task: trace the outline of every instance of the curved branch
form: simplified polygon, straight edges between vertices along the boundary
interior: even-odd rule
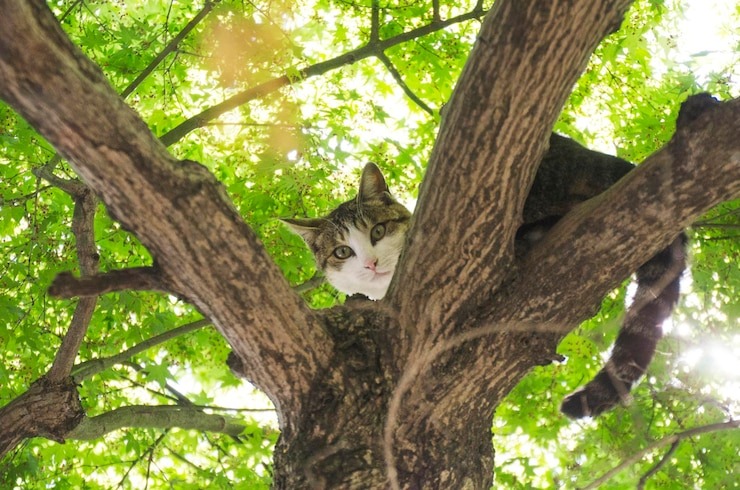
[[[246,427],[234,419],[222,415],[208,414],[199,409],[182,406],[127,406],[93,417],[85,417],[78,426],[66,435],[66,439],[90,440],[99,438],[106,434],[115,430],[127,427],[165,429],[176,428],[221,433],[237,437]]]
[[[410,89],[403,79],[401,75],[385,53],[379,53],[377,57],[386,67],[406,95],[422,109],[430,115],[434,117],[434,111]]]
[[[644,474],[641,477],[638,482],[637,490],[643,490],[647,480],[657,473],[669,460],[672,455],[678,447],[680,443],[680,440],[677,440],[672,443],[670,447],[657,463]]]
[[[726,430],[731,430],[740,427],[740,420],[731,420],[726,422],[711,424],[693,428],[682,432],[665,437],[649,445],[623,461],[623,462],[586,486],[583,490],[595,489],[618,473],[639,461],[649,453],[664,446],[674,444],[687,438],[702,434]]]

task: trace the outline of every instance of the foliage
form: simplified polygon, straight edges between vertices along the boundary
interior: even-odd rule
[[[223,183],[235,204],[292,284],[301,284],[315,274],[311,257],[300,240],[277,223],[276,217],[320,215],[350,196],[360,167],[368,160],[380,163],[396,194],[412,204],[435,137],[441,108],[451,92],[475,37],[478,21],[466,20],[387,48],[385,57],[342,62],[314,77],[306,69],[372,43],[475,10],[474,2],[361,2],[328,0],[191,3],[57,0],[49,3],[71,39],[95,62],[158,136],[230,97],[286,74],[293,83],[229,110],[172,145],[174,155],[204,162]],[[740,202],[721,205],[692,228],[692,271],[682,305],[647,377],[634,392],[634,404],[588,423],[571,423],[556,411],[560,399],[596,372],[617,328],[625,295],[623,288],[606,299],[599,315],[572,333],[559,346],[567,361],[534,370],[496,410],[493,428],[497,456],[496,485],[505,488],[585,485],[651,442],[692,427],[738,417],[738,373],[716,362],[738,348],[740,232]],[[0,464],[2,487],[96,488],[100,487],[259,488],[270,484],[270,457],[277,435],[273,418],[261,416],[267,400],[231,376],[225,363],[229,346],[208,326],[167,341],[82,380],[80,391],[85,409],[92,416],[126,405],[190,403],[240,418],[246,428],[239,437],[169,428],[116,430],[100,440],[57,443],[41,439],[27,441]],[[0,252],[5,258],[0,286],[0,406],[9,402],[48,370],[71,319],[76,302],[51,299],[45,291],[58,272],[77,269],[76,244],[71,229],[73,199],[38,174],[39,168],[65,179],[76,178],[72,169],[13,111],[0,104]],[[705,89],[723,98],[737,95],[738,37],[733,57],[707,75],[695,75],[696,64],[675,61],[673,37],[683,5],[647,0],[636,3],[623,27],[600,45],[567,104],[556,129],[638,162],[670,138],[680,100]],[[174,298],[151,293],[123,292],[102,296],[98,302],[77,362],[113,356],[152,337],[199,319],[198,311]],[[648,482],[648,486],[729,487],[738,468],[736,431],[685,439]],[[147,251],[99,207],[95,221],[95,237],[103,271],[152,263]],[[202,21],[136,87],[129,86],[203,8],[209,10]],[[662,452],[650,452],[637,464],[610,480],[610,488],[630,487],[660,460]],[[312,307],[327,307],[342,299],[325,284],[303,294]],[[426,109],[406,95],[403,88],[420,100]]]

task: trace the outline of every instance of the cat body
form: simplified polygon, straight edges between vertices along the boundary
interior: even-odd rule
[[[289,219],[283,220],[294,231],[302,236],[313,252],[318,268],[323,271],[330,284],[346,294],[362,294],[372,299],[380,299],[385,295],[403,247],[411,213],[392,197],[380,171],[374,164],[368,164],[363,170],[357,197],[340,205],[326,217],[315,219]],[[680,275],[685,267],[685,235],[681,234],[674,242],[638,269],[636,297],[627,312],[608,362],[592,381],[566,398],[560,408],[565,414],[575,418],[598,415],[624,400],[632,385],[644,374],[662,334],[661,325],[670,314],[678,299]],[[516,244],[517,255],[522,255],[574,206],[603,192],[633,168],[633,164],[621,159],[590,150],[570,139],[554,134],[550,137],[550,146],[541,163],[524,207],[522,227],[517,231]]]
[[[632,302],[626,312],[617,338],[612,348],[610,358],[600,372],[587,384],[565,398],[560,411],[571,417],[596,416],[628,399],[629,390],[644,373],[653,357],[658,341],[662,335],[662,324],[669,317],[679,298],[680,278],[686,266],[685,252],[687,237],[681,232],[669,246],[656,254],[635,272],[637,288]],[[576,205],[603,192],[634,168],[633,164],[620,158],[589,150],[573,140],[552,133],[549,148],[542,160],[523,211],[524,224],[517,233],[517,248],[527,247],[530,233],[540,235]]]

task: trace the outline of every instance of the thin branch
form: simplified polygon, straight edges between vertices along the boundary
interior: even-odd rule
[[[75,382],[79,382],[103,371],[117,364],[120,364],[134,356],[155,346],[177,337],[210,325],[210,321],[206,319],[202,319],[173,329],[144,341],[120,353],[110,357],[92,360],[85,362],[74,367],[72,372]]]
[[[59,18],[59,22],[62,23],[66,18],[82,1],[83,0],[77,0],[71,5],[70,5],[66,11],[62,13],[62,14]]]
[[[192,408],[194,407],[194,403],[188,399],[185,395],[175,388],[168,382],[164,381],[163,387],[173,395],[174,399],[179,406],[184,406]],[[148,369],[138,364],[131,361],[125,361],[123,364],[131,368],[138,373],[148,374]],[[170,397],[164,395],[168,398],[172,398]]]
[[[121,97],[125,99],[129,95],[146,79],[167,56],[176,50],[178,46],[187,35],[208,15],[213,8],[216,2],[212,1],[206,1],[205,6],[170,42],[128,86],[121,92]]]
[[[722,236],[706,238],[705,241],[718,241],[731,240],[735,240],[740,238],[740,235],[725,235],[723,236]]]
[[[60,298],[85,297],[95,297],[107,293],[128,290],[151,290],[171,292],[165,285],[160,273],[155,267],[139,267],[112,271],[105,273],[76,278],[69,272],[64,272],[57,275],[48,289],[48,293],[52,296]]]
[[[384,64],[395,80],[402,89],[406,95],[422,109],[433,117],[435,112],[422,100],[417,96],[413,92],[404,81],[401,75],[392,63],[390,59],[382,52],[377,55],[378,59]]]
[[[156,68],[170,53],[174,52],[182,41],[207,15],[220,0],[208,0],[203,8],[172,40],[126,88],[120,93],[123,99],[127,98]],[[67,180],[54,176],[52,172],[58,163],[62,161],[62,157],[56,152],[51,159],[42,167],[32,171],[37,177],[42,178],[70,194],[80,190],[80,186],[85,187],[78,179]],[[74,8],[82,2],[78,0],[67,9],[59,18],[60,24]]]
[[[37,186],[37,189],[35,191],[25,195],[17,197],[12,197],[7,199],[0,197],[0,206],[15,206],[25,204],[28,200],[33,199],[40,195],[43,192],[53,187],[54,186],[48,185],[50,186]]]
[[[160,141],[167,147],[179,141],[194,130],[203,127],[212,120],[233,109],[253,100],[264,96],[290,84],[320,75],[344,66],[381,53],[394,46],[425,36],[454,24],[483,17],[488,12],[482,9],[480,1],[473,10],[455,17],[442,21],[434,22],[390,38],[367,44],[329,60],[312,65],[300,70],[298,74],[284,75],[272,79],[241,92],[207,109],[183,122],[160,137]]]
[[[380,13],[379,0],[372,0],[371,5],[371,28],[369,44],[379,41]]]
[[[83,277],[93,274],[97,271],[99,263],[99,257],[96,251],[94,239],[94,222],[97,200],[85,187],[85,191],[76,197],[72,226],[72,230],[76,238],[77,255],[81,273]],[[58,381],[70,375],[76,357],[89,325],[96,303],[96,297],[79,299],[69,328],[64,337],[47,376],[50,381]]]
[[[316,272],[311,278],[304,282],[295,286],[292,288],[296,293],[301,294],[316,288],[325,282],[325,277],[318,272]]]
[[[665,437],[649,445],[625,460],[617,466],[606,473],[582,489],[584,490],[595,489],[623,470],[639,461],[649,453],[664,446],[682,441],[684,439],[705,433],[709,433],[724,430],[730,430],[740,427],[740,419],[720,423],[710,424],[694,428]]]
[[[174,457],[189,466],[196,471],[206,476],[212,476],[210,472],[206,471],[190,461],[182,455],[166,445],[163,447],[168,450]]]
[[[669,449],[663,456],[659,462],[655,465],[641,477],[638,483],[637,490],[643,490],[646,483],[648,479],[658,472],[663,465],[668,461],[670,457],[675,451],[681,442],[678,440],[673,443]]]
[[[717,228],[736,229],[740,229],[740,223],[717,223],[705,221],[701,222],[693,223],[692,228],[706,227],[707,228]]]
[[[141,456],[135,460],[131,462],[131,464],[119,482],[116,488],[121,488],[128,477],[128,476],[133,469],[142,459],[148,455],[152,454],[156,448],[166,436],[169,433],[166,431],[159,435],[159,436]]]
[[[61,159],[57,154],[47,164],[41,167],[32,169],[32,172],[37,178],[45,180],[74,198],[76,198],[88,192],[87,188],[79,179],[64,179],[53,174],[53,169]]]
[[[205,413],[201,410],[196,408],[180,406],[147,406],[134,405],[119,408],[94,417],[85,417],[77,427],[67,434],[66,439],[91,440],[99,438],[112,431],[126,427],[162,429],[178,428],[221,433],[237,437],[244,429],[244,425],[227,416]]]

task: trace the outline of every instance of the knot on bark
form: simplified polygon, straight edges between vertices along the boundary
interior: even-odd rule
[[[67,434],[79,424],[85,416],[76,386],[71,377],[64,378],[60,381],[53,381],[43,377],[33,384],[24,396],[26,401],[21,409],[25,408],[28,412],[26,430],[30,436],[41,436],[63,444]]]

